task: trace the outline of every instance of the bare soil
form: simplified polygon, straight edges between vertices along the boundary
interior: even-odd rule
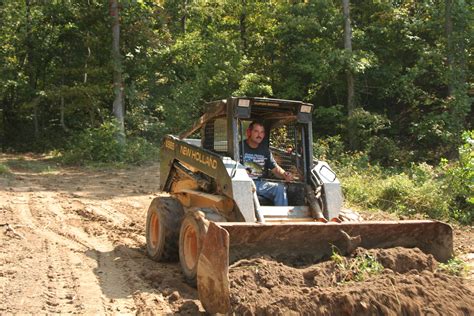
[[[474,315],[474,294],[464,279],[436,272],[437,263],[431,255],[426,255],[418,249],[394,248],[390,249],[357,249],[352,258],[343,259],[346,265],[342,266],[339,262],[327,261],[301,269],[289,267],[275,261],[263,258],[240,261],[230,269],[231,288],[231,303],[236,314],[251,315],[287,315],[291,314],[340,315]],[[361,273],[356,262],[355,256],[362,258],[371,256],[382,264],[384,269],[373,275]]]
[[[204,312],[195,289],[186,284],[177,263],[158,263],[148,259],[145,253],[145,223],[147,208],[153,198],[159,194],[159,165],[155,164],[124,169],[99,170],[60,167],[40,156],[2,154],[0,162],[9,166],[12,173],[0,175],[0,314],[74,313],[87,314],[199,314]],[[386,267],[381,273],[360,281],[349,281],[347,273],[329,261],[298,269],[285,266],[266,257],[238,262],[230,270],[232,298],[232,306],[237,314],[287,314],[291,312],[306,314],[450,314],[466,315],[474,314],[473,305],[474,298],[472,274],[465,278],[453,277],[437,271],[437,263],[433,258],[413,249],[396,248],[389,250],[372,250],[368,253],[376,257]],[[473,263],[474,232],[472,227],[455,227],[455,246],[458,255]],[[364,250],[357,250],[357,254],[365,254]]]

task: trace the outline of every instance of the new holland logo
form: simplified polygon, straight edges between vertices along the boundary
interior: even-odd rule
[[[181,145],[180,148],[180,153],[185,156],[189,157],[194,160],[213,169],[216,169],[218,163],[216,159],[209,155],[196,150],[194,150],[186,146]]]

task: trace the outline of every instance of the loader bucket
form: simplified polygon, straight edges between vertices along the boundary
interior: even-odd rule
[[[400,247],[412,248],[416,247],[427,253],[432,254],[438,261],[445,262],[452,256],[453,250],[452,228],[447,224],[436,221],[383,221],[348,223],[326,223],[314,222],[261,224],[257,223],[210,223],[207,235],[204,239],[202,251],[199,259],[197,275],[197,281],[199,297],[206,311],[210,313],[226,313],[230,311],[228,269],[230,264],[241,259],[262,256],[269,256],[281,262],[292,265],[301,265],[310,264],[330,256],[334,250],[344,254],[351,253],[355,248],[360,246],[366,249]]]

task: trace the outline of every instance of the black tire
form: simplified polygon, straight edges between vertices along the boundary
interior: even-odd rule
[[[166,196],[168,197],[157,197],[150,204],[147,215],[146,228],[146,237],[147,253],[150,258],[156,261],[177,261],[178,257],[178,244],[180,224],[184,215],[184,211],[182,205],[176,198]]]
[[[179,240],[179,256],[180,262],[186,281],[196,287],[197,269],[199,257],[202,247],[204,237],[207,231],[208,223],[204,218],[204,213],[197,211],[189,211],[183,219],[181,226]]]

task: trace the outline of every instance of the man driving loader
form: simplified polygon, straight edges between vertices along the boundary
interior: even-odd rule
[[[257,194],[258,195],[272,201],[275,206],[288,206],[288,199],[285,185],[282,183],[273,182],[260,179],[262,176],[266,176],[269,170],[276,176],[288,182],[293,180],[293,175],[279,166],[274,159],[269,147],[262,143],[265,137],[265,129],[262,122],[254,121],[249,124],[246,134],[247,138],[243,143],[243,150],[242,161],[249,175],[254,181],[256,186]]]

